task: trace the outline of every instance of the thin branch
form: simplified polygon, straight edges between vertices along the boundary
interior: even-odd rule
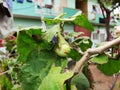
[[[109,12],[110,10],[106,7],[105,6],[101,0],[98,0],[98,2],[100,5],[102,7],[107,11]]]
[[[109,12],[114,12],[112,11],[120,6],[120,5],[119,3],[117,6],[113,7],[111,11]]]
[[[82,67],[84,63],[88,60],[89,60],[89,55],[87,51],[86,51],[82,58],[80,58],[82,59],[78,61],[75,66],[73,71],[74,71],[75,74],[79,73],[80,72],[81,72]]]
[[[100,54],[104,52],[106,50],[110,48],[115,45],[120,44],[120,37],[112,41],[110,41],[104,45],[96,48],[90,49],[87,50],[81,59],[82,60],[79,60],[76,64],[74,68],[74,73],[78,73],[81,72],[82,66],[83,66],[85,62],[87,62],[92,55],[96,54]]]
[[[101,5],[101,3],[99,3],[100,5],[101,10],[104,18],[105,18],[105,15],[103,9],[102,11],[103,8],[101,7],[105,5]]]
[[[102,11],[103,16],[105,19],[105,15],[103,10],[102,9],[104,9],[106,13],[106,14],[111,12],[110,11],[106,6],[105,8],[105,6],[101,0],[98,0],[98,2],[99,4]]]
[[[116,79],[114,80],[112,86],[111,85],[110,90],[113,90],[119,77],[120,73],[117,73],[114,78]]]

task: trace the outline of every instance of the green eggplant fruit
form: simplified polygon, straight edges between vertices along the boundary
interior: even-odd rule
[[[56,52],[58,56],[62,57],[66,57],[69,53],[71,49],[70,45],[68,43],[61,34],[62,33],[58,32],[58,44],[56,48],[55,47],[55,52]]]

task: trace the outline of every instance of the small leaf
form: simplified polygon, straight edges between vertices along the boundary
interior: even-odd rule
[[[98,55],[92,58],[91,61],[98,64],[104,64],[108,62],[108,56],[104,54],[99,54],[101,55]]]
[[[72,82],[73,85],[74,83],[77,88],[77,90],[89,90],[90,85],[88,80],[84,74],[82,73],[78,74],[77,75],[73,77],[71,82]]]
[[[73,37],[77,37],[82,34],[84,33],[82,32],[71,32],[66,35],[65,36],[66,39],[69,39]]]
[[[46,24],[50,25],[55,24],[55,21],[53,19],[45,18],[44,17],[44,22],[45,20]]]
[[[74,49],[71,49],[70,53],[68,55],[69,58],[73,58],[71,59],[76,61],[81,60],[79,59],[83,56],[79,53],[77,53],[79,52]]]
[[[82,14],[77,16],[76,17],[74,21],[73,20],[74,24],[75,24],[84,28],[91,31],[94,31],[94,29],[91,23],[90,23],[85,15],[86,14]]]
[[[73,45],[75,45],[79,46],[79,47],[83,52],[87,50],[87,49],[92,47],[92,41],[87,37],[81,37],[77,38],[75,41],[74,39]]]

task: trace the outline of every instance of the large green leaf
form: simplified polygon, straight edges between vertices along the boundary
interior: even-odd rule
[[[103,72],[104,74],[109,75],[109,76],[119,72],[120,68],[120,60],[114,60],[110,59],[108,63],[101,65],[99,65],[97,66],[99,70]]]
[[[73,84],[76,86],[77,90],[89,90],[90,86],[89,82],[85,75],[83,73],[79,73],[81,74],[78,74],[73,77],[71,83],[72,81],[72,85]]]
[[[61,69],[63,68],[60,67],[55,67],[51,68],[51,69],[49,73],[44,79],[42,82],[42,83],[39,88],[38,90],[64,90],[64,85],[63,85],[65,81],[66,80],[72,77],[73,76],[73,72],[69,71],[71,72],[61,73]]]
[[[108,62],[108,56],[105,54],[100,54],[96,56],[91,59],[92,62],[99,64],[104,64]]]
[[[22,90],[37,90],[44,77],[48,74],[49,70],[50,69],[52,65],[57,59],[53,50],[53,46],[54,46],[53,44],[46,41],[41,38],[43,37],[41,37],[44,32],[40,31],[42,30],[41,28],[37,29],[31,28],[33,29],[29,28],[28,29],[24,29],[20,31],[19,31],[17,39],[17,49],[19,56],[18,61],[21,61],[22,62],[22,66],[20,68],[19,72],[17,72],[18,74],[18,78],[22,86]],[[39,38],[32,37],[35,35],[39,36]]]
[[[17,39],[17,51],[19,55],[19,56],[18,60],[21,61],[26,61],[27,60],[27,56],[28,56],[30,52],[35,51],[33,50],[37,48],[42,50],[43,49],[51,49],[52,48],[52,44],[44,41],[42,39],[38,40],[34,39],[33,36],[33,35],[37,35],[40,36],[42,32],[40,31],[43,29],[39,28],[39,29],[34,28],[36,29],[31,28],[33,29],[29,28],[28,29],[24,29],[20,31],[19,31]]]
[[[64,22],[70,22],[82,27],[87,29],[88,30],[93,31],[94,29],[91,23],[90,23],[85,15],[86,14],[81,14],[81,11],[78,12],[72,16],[67,18],[63,18],[64,14],[60,17],[53,19],[49,19],[47,18],[43,20],[45,20],[47,24],[52,24]]]
[[[21,72],[19,74],[19,79],[22,85],[22,90],[30,90],[28,89],[33,90],[37,90],[39,85],[40,85],[41,82],[48,73],[50,68],[51,68],[51,67],[53,63],[56,59],[55,55],[54,57],[54,52],[49,53],[49,51],[45,50],[46,51],[41,50],[43,51],[40,51],[37,49],[29,53],[28,57],[27,55],[27,59],[26,61],[21,67]]]

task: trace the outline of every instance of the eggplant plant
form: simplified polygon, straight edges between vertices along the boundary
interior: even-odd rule
[[[69,23],[77,25],[86,28],[87,30],[94,31],[93,27],[86,17],[85,15],[80,12],[77,12],[76,14],[70,17],[66,18],[65,19],[65,14],[61,14],[55,18],[54,19],[50,19],[46,18],[44,20],[48,25],[52,25],[52,27],[47,29],[45,32],[42,27],[36,27],[20,28],[20,29],[17,33],[16,39],[12,40],[7,39],[7,41],[5,44],[9,53],[5,59],[0,61],[0,77],[0,88],[3,90],[86,90],[90,89],[90,83],[87,76],[86,77],[86,72],[88,64],[88,60],[89,60],[98,64],[98,68],[102,71],[109,75],[111,75],[119,71],[119,66],[117,66],[114,70],[109,73],[108,73],[107,69],[109,65],[114,65],[115,61],[109,60],[107,59],[109,58],[104,51],[114,45],[118,44],[118,39],[115,44],[111,43],[110,44],[111,46],[101,48],[103,49],[98,49],[102,47],[98,47],[97,49],[102,52],[97,52],[95,48],[93,52],[92,49],[90,49],[92,45],[92,41],[87,37],[81,37],[83,36],[77,37],[82,33],[80,32],[74,32],[70,33],[69,31],[67,35],[65,35],[64,29],[64,25],[65,23]],[[76,38],[72,41],[69,40],[74,37]],[[119,65],[118,61],[116,61]],[[103,64],[103,66],[100,65]]]

